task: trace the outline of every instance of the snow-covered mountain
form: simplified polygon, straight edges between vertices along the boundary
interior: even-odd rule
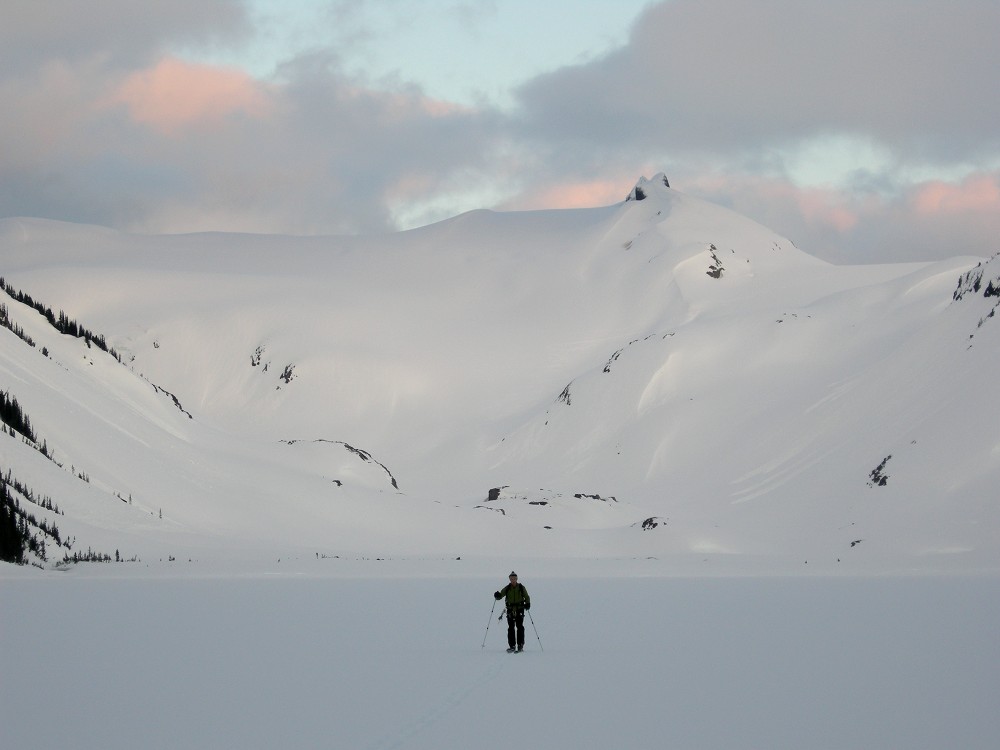
[[[997,568],[1000,561],[1000,395],[995,374],[1000,364],[1000,259],[960,257],[944,262],[843,267],[824,263],[745,217],[678,192],[660,175],[640,180],[624,202],[606,208],[512,213],[476,211],[421,229],[383,236],[305,237],[216,234],[143,236],[29,218],[0,221],[0,271],[7,294],[0,295],[0,383],[14,436],[0,440],[0,464],[10,497],[40,525],[58,528],[58,539],[35,528],[50,563],[87,551],[126,558],[227,554],[258,550],[324,555],[529,555],[555,557],[764,558],[875,570],[905,567]],[[17,414],[30,422],[31,440],[13,427]]]

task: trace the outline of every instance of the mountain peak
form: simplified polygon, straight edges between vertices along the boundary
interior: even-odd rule
[[[639,201],[643,200],[647,197],[651,190],[660,190],[670,187],[669,182],[666,176],[663,172],[658,172],[652,178],[648,180],[643,176],[641,176],[627,197],[625,201]]]

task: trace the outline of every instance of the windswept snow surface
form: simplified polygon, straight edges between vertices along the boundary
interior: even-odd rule
[[[1000,261],[961,257],[937,263],[839,267],[822,262],[745,217],[670,189],[660,175],[639,184],[644,198],[598,209],[517,213],[478,211],[407,233],[353,238],[230,235],[140,236],[28,218],[0,221],[0,255],[4,282],[105,336],[122,361],[52,329],[38,312],[1,294],[11,322],[36,342],[35,347],[0,327],[0,387],[22,406],[56,461],[17,439],[0,439],[0,467],[63,512],[35,511],[57,525],[74,552],[93,550],[146,560],[244,554],[436,557],[506,554],[558,558],[657,557],[681,562],[738,558],[754,569],[784,572],[803,563],[866,572],[1000,570],[1000,388],[1000,330],[991,283],[1000,286]],[[49,565],[68,551],[49,548]]]
[[[525,654],[507,655],[504,624],[491,618],[492,592],[505,582],[506,568],[497,561],[494,575],[469,574],[461,561],[427,566],[315,559],[274,563],[274,575],[225,576],[171,573],[167,567],[80,566],[66,573],[28,571],[0,581],[1,723],[5,747],[65,747],[108,750],[195,748],[405,750],[544,748],[548,750],[755,750],[994,749],[999,737],[1000,591],[996,578],[942,577],[797,577],[687,578],[645,577],[635,564],[582,578],[517,568],[533,599]]]

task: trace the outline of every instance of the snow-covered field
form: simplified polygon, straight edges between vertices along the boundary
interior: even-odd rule
[[[4,748],[154,749],[161,748],[342,748],[356,750],[475,748],[742,750],[926,750],[995,748],[1000,738],[1000,583],[995,577],[644,576],[641,563],[526,564],[518,570],[534,601],[525,654],[506,655],[504,623],[490,620],[493,593],[509,572],[502,561],[463,567],[463,561],[408,563],[316,559],[284,562],[250,574],[208,566],[78,566],[64,573],[7,568],[0,582],[0,719]]]

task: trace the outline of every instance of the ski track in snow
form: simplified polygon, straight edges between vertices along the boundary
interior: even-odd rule
[[[494,664],[482,670],[481,674],[472,677],[467,685],[457,689],[448,695],[443,700],[410,724],[390,733],[387,737],[368,746],[367,750],[396,750],[405,746],[408,742],[422,733],[441,719],[460,707],[470,695],[496,679],[504,669],[505,662],[498,658]],[[391,718],[387,723],[392,723]]]

